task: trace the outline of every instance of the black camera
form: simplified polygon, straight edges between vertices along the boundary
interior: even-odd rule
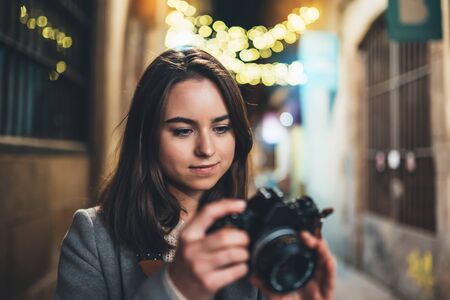
[[[279,293],[287,293],[301,288],[312,278],[317,264],[317,255],[316,251],[305,246],[299,237],[299,231],[307,231],[320,238],[322,219],[334,211],[330,208],[320,212],[311,198],[304,196],[290,202],[283,200],[283,194],[278,189],[266,188],[261,188],[248,202],[246,210],[242,213],[229,215],[216,221],[207,231],[209,233],[225,227],[232,227],[244,230],[249,234],[250,238],[249,250],[250,254],[249,266],[250,274],[255,274],[269,290]]]

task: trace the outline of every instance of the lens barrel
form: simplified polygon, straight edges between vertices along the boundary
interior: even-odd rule
[[[263,235],[255,244],[252,261],[252,265],[258,277],[262,280],[266,287],[270,288],[273,292],[286,293],[298,289],[305,285],[313,275],[316,265],[316,252],[308,248],[303,244],[294,230],[290,228],[277,228],[272,231]]]

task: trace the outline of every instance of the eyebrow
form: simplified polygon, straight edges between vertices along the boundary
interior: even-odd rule
[[[175,117],[165,121],[164,123],[168,124],[173,123],[184,123],[192,125],[196,125],[198,122],[192,119],[187,118],[183,117]],[[229,116],[227,113],[227,115],[223,115],[212,119],[212,123],[217,123],[231,118]]]

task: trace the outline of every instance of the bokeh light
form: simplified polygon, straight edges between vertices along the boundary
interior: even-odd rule
[[[285,49],[285,44],[293,44],[297,42],[300,35],[305,32],[307,25],[317,20],[320,14],[316,7],[303,7],[295,9],[288,15],[286,20],[270,28],[261,25],[252,27],[248,30],[238,26],[229,26],[221,20],[214,20],[208,15],[195,16],[196,8],[183,0],[168,0],[167,5],[174,10],[169,12],[166,18],[166,22],[169,26],[165,40],[166,47],[171,48],[190,45],[200,48],[208,52],[220,60],[224,66],[233,72],[238,84],[263,84],[267,86],[278,85],[293,85],[304,84],[307,80],[306,76],[303,71],[303,67],[298,60],[289,64],[284,64],[275,62],[270,64],[257,64],[258,59],[268,59],[275,53],[282,53]],[[67,44],[64,37],[61,41],[63,46]],[[50,32],[44,36],[51,36]]]

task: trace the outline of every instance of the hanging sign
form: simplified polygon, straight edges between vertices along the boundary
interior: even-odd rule
[[[405,41],[425,41],[431,39],[441,39],[442,37],[441,10],[440,1],[436,0],[389,0],[388,4],[387,17],[388,29],[389,37],[394,40]]]

